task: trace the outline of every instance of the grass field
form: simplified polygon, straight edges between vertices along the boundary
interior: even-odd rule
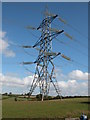
[[[2,107],[3,113],[2,112],[3,118],[53,118],[70,117],[80,117],[80,116],[82,112],[86,114],[88,114],[88,98],[80,98],[64,99],[60,101],[61,100],[42,101],[44,102],[38,101],[26,101],[28,100],[20,101],[14,101],[14,98],[12,97],[13,98],[3,99],[2,103]]]

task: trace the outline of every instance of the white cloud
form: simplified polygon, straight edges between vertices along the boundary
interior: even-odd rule
[[[4,37],[6,34],[6,32],[1,32],[0,30],[0,38],[4,38]]]
[[[70,79],[81,80],[88,80],[88,73],[87,72],[83,72],[79,70],[74,70],[68,74],[68,76]]]
[[[32,80],[33,76],[28,76],[22,79],[21,79],[18,77],[13,76],[11,75],[12,76],[8,75],[3,75],[1,72],[0,75],[0,82],[1,82],[3,86],[12,86],[19,87],[17,86],[22,87],[24,87],[30,84],[31,85]]]
[[[6,32],[1,32],[0,30],[0,54],[3,54],[7,57],[14,57],[15,55],[15,54],[10,48],[9,49],[10,45],[6,39]]]
[[[61,70],[57,68],[56,70],[55,68],[56,79],[57,77],[58,81],[62,81],[63,79],[63,81],[67,79],[67,76],[64,74],[63,74]]]
[[[0,89],[2,86],[2,90],[1,88],[0,93],[6,92],[10,92],[10,91],[14,93],[25,93],[29,92],[32,81],[34,76],[32,75],[27,76],[21,79],[18,75],[17,77],[17,74],[12,73],[14,74],[9,73],[11,74],[4,74],[0,73]]]
[[[61,90],[61,94],[64,95],[88,95],[88,82],[87,77],[86,77],[87,73],[83,73],[82,70],[80,73],[80,70],[75,70],[64,76],[61,71],[58,70],[57,75],[59,74],[59,71],[61,75],[62,73],[62,75],[63,76],[61,80],[59,75],[57,81],[58,81],[59,87]],[[13,87],[16,89],[18,89],[18,86],[20,90],[21,89],[29,91],[30,86],[32,82],[34,76],[32,75],[22,78],[22,79],[17,76],[15,78],[15,75],[11,74],[13,75],[8,74],[4,75],[0,73],[0,84],[1,82],[3,86]],[[54,88],[51,84],[50,91],[51,89],[50,94],[55,95],[56,95],[56,93]],[[72,75],[74,79],[70,79],[71,76],[68,75]],[[84,81],[81,80],[83,75],[84,79]],[[67,80],[64,79],[67,78]],[[36,89],[35,91],[37,91]],[[86,78],[86,81],[85,79]]]
[[[88,82],[78,82],[75,80],[69,80],[67,81],[61,81],[59,82],[59,86],[62,92],[62,95],[74,95],[72,96],[77,95],[88,95]]]
[[[88,75],[90,75],[89,73],[78,70],[74,70],[67,74],[68,75],[63,74],[61,70],[57,69],[56,72],[56,77],[59,85],[60,91],[61,89],[61,94],[64,95],[88,95]],[[55,94],[54,88],[51,88],[52,92],[51,94],[53,94],[51,95]]]
[[[15,55],[15,54],[12,50],[8,49],[4,51],[5,56],[8,57],[14,57]]]

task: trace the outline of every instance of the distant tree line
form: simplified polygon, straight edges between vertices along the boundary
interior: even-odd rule
[[[59,99],[63,99],[76,98],[90,98],[90,96],[60,96],[56,95],[58,96],[44,96],[44,100],[52,100]],[[25,98],[27,98],[25,97],[30,95],[28,94],[30,93],[21,94],[15,95],[17,94],[12,94],[12,92],[7,93],[1,94],[7,96],[15,97],[15,101],[17,101],[17,97],[22,96]],[[36,96],[31,99],[33,100],[38,100],[38,101],[42,99],[42,94],[33,95]],[[29,101],[31,98],[29,100],[29,96],[28,98]]]
[[[59,99],[63,99],[76,98],[86,98],[90,97],[90,96],[60,96],[58,95],[54,97],[52,96],[44,96],[44,100],[52,100]],[[42,98],[42,94],[37,94],[36,97],[37,100],[41,100]]]

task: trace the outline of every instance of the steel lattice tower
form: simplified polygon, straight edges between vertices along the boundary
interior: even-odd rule
[[[55,18],[57,18],[58,15],[50,15],[52,16],[48,15],[48,16],[46,15],[45,17],[38,28],[36,29],[41,31],[41,35],[39,39],[35,44],[35,45],[31,47],[32,46],[22,46],[25,48],[34,48],[38,50],[39,50],[39,54],[36,60],[37,61],[31,62],[23,62],[23,64],[30,64],[34,63],[36,64],[36,68],[34,77],[29,93],[29,95],[30,97],[36,87],[39,86],[40,90],[40,94],[42,94],[42,102],[44,98],[44,96],[48,96],[50,88],[50,84],[52,83],[58,95],[60,96],[61,93],[60,92],[58,84],[56,78],[54,74],[55,74],[55,68],[53,63],[53,59],[59,55],[60,55],[64,58],[68,60],[70,59],[59,52],[57,53],[52,51],[52,40],[54,39],[60,34],[64,32],[64,30],[59,30],[51,28],[51,25]],[[32,29],[34,29],[33,27]]]

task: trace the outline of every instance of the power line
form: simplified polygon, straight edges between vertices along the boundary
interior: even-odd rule
[[[75,48],[75,50],[79,51],[80,54],[87,56],[85,53],[78,49],[70,45],[69,44],[62,41],[57,38],[55,38],[59,43],[70,47],[73,48],[71,49]],[[22,45],[19,45],[15,43],[11,42],[9,42],[9,44],[22,48]],[[34,57],[36,56],[32,54],[33,53],[27,52],[23,47],[23,51],[27,54]],[[30,32],[35,38],[39,37],[31,33],[31,30]],[[82,64],[81,64],[84,68],[86,66]],[[75,61],[76,65],[77,64],[79,63]],[[9,63],[12,64],[14,63]]]
[[[63,23],[69,27],[73,30],[78,33],[83,37],[86,39],[88,39],[88,37],[86,36],[79,30],[74,26],[69,23],[65,20],[59,16],[58,19]]]
[[[88,48],[88,46],[87,46],[82,42],[81,42],[77,39],[68,34],[69,33],[64,32],[65,36],[72,40],[72,41],[77,43],[78,44],[82,47],[84,48]],[[56,26],[59,28],[59,25],[58,25],[54,23],[52,24]]]
[[[23,48],[23,51],[28,55],[35,57],[36,56],[32,53],[28,52]]]
[[[57,41],[62,44],[66,45],[71,48],[74,50],[75,49],[77,52],[85,56],[87,56],[89,55],[83,52],[81,52],[83,51],[79,49],[74,47],[71,45],[62,41],[57,38],[55,38],[56,40]],[[74,48],[74,49],[73,49],[73,48]]]
[[[76,31],[81,35],[88,39],[88,37],[86,37],[78,30],[74,27],[68,23],[63,19],[59,16],[58,15],[58,20],[66,25],[70,27],[75,31]],[[74,38],[71,36],[67,34],[65,35],[70,38],[71,39],[72,39],[76,42],[83,46],[83,47],[87,48],[88,47],[84,45],[86,44],[84,44],[76,39],[77,38]],[[56,14],[49,13],[47,12],[46,14],[52,16]],[[58,27],[58,25],[54,23],[53,24]]]
[[[23,66],[23,67],[25,70],[34,74],[34,72],[29,69],[24,65]]]
[[[88,37],[86,36],[80,31],[72,25],[68,23],[67,22],[67,21],[62,18],[62,17],[58,15],[58,19],[59,21],[73,29],[74,31],[78,33],[82,36],[88,39]],[[51,13],[46,12],[45,14],[51,16],[56,15]]]
[[[78,33],[85,38],[88,39],[88,37],[86,36],[80,31],[72,25],[68,23],[67,25],[75,31],[77,31],[77,33]]]
[[[58,41],[62,44],[66,45],[72,48],[72,49],[75,48],[78,52],[79,50],[80,54],[87,56],[89,55],[85,53],[81,50],[70,45],[69,44],[59,40],[56,38],[57,40]],[[72,35],[71,37],[70,35],[66,33],[66,36],[69,36],[69,38],[74,39],[74,41],[75,41],[81,45],[80,42],[81,44],[81,42],[76,39],[72,38]],[[39,36],[35,36],[35,35],[33,36],[37,38]],[[82,43],[83,46],[83,47],[87,48],[83,45]],[[29,32],[33,35],[31,32],[31,31]],[[53,22],[52,24],[54,24]]]
[[[73,49],[74,48],[78,52],[79,51],[80,54],[84,55],[84,56],[88,56],[86,53],[82,52],[83,51],[70,45],[68,43],[63,42],[63,41],[59,40],[58,38],[55,38],[58,42],[67,46],[71,47]],[[78,40],[74,39],[76,41],[79,43],[80,43]],[[82,64],[82,67],[85,67],[85,65]],[[78,62],[75,62],[75,63],[78,63]],[[80,64],[79,66],[81,66]],[[53,23],[54,24],[54,23]],[[58,25],[57,26],[58,26]],[[37,36],[38,37],[38,36]],[[74,61],[73,62],[74,62]]]

